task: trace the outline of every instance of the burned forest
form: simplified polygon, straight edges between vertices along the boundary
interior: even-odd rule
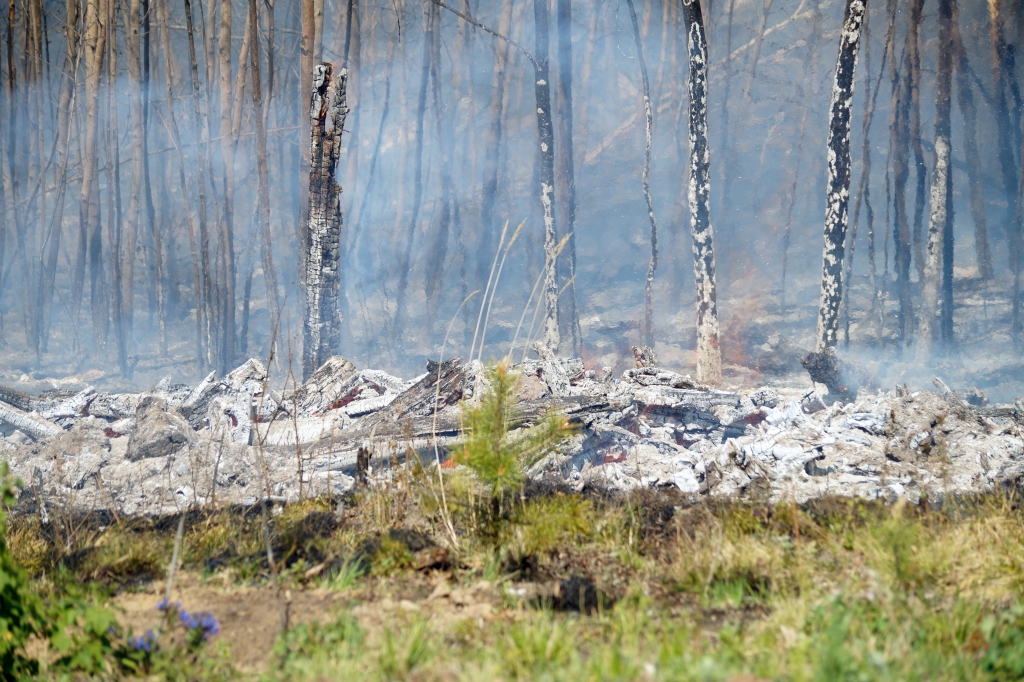
[[[633,365],[630,346],[649,345],[666,365],[707,382],[751,386],[803,377],[803,356],[833,347],[885,386],[928,387],[934,375],[1007,404],[1020,395],[1021,100],[1016,52],[1022,20],[1016,8],[997,2],[968,4],[804,2],[621,3],[573,8],[566,2],[339,4],[108,2],[11,0],[3,24],[0,279],[4,379],[9,383],[97,382],[118,390],[149,388],[167,374],[192,383],[213,370],[221,377],[250,357],[271,359],[275,375],[306,378],[332,354],[397,374],[413,375],[442,354],[490,361],[527,354],[538,339],[555,354],[618,373]]]
[[[658,600],[659,654],[638,639],[625,679],[675,679],[697,659],[723,666],[695,679],[827,679],[885,664],[895,680],[921,661],[959,660],[926,679],[1020,679],[1024,670],[1012,642],[1024,641],[1024,516],[1024,98],[1024,8],[1006,0],[385,0],[9,0],[0,23],[0,591],[9,572],[23,582],[26,626],[17,631],[0,600],[0,681],[38,673],[214,679],[276,671],[285,679],[406,679],[425,660],[424,679],[604,679],[608,662],[582,645],[606,611]],[[890,581],[891,617],[927,622],[927,609],[966,608],[956,647],[859,629],[873,596],[820,606],[864,643],[860,653],[825,660],[835,626],[810,615],[845,579],[874,596],[880,570]],[[246,600],[205,591],[212,578],[264,592],[260,627],[224,636],[244,653],[232,662],[204,645],[221,627],[175,597],[211,599],[236,616]],[[71,580],[96,586],[121,609],[107,632],[41,616]],[[986,592],[951,559],[909,568],[924,550],[988,535],[964,525],[984,517],[1004,549],[978,549]],[[464,634],[462,620],[483,631],[513,611],[540,630],[510,635],[512,645]],[[144,636],[128,586],[134,595],[160,592],[162,625]],[[669,648],[680,608],[701,632],[741,631]],[[427,639],[480,657],[454,671],[422,649]],[[321,587],[348,610],[336,623],[305,602]],[[388,620],[401,610],[410,620],[395,645]],[[104,654],[81,661],[92,637],[106,637]],[[835,585],[815,590],[835,555]],[[595,620],[565,626],[562,610]],[[763,652],[757,631],[781,632]],[[574,632],[559,658],[556,632]],[[864,577],[874,551],[888,558]],[[488,668],[488,646],[507,658]],[[544,655],[520,652],[545,640]],[[367,641],[376,664],[358,656]]]

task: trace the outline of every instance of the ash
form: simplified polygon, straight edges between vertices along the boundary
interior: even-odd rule
[[[271,389],[265,366],[253,358],[220,379],[211,374],[194,387],[173,384],[169,376],[146,392],[107,394],[89,387],[75,394],[50,390],[34,397],[0,385],[0,450],[23,484],[22,502],[44,516],[55,510],[156,515],[212,504],[253,504],[264,498],[286,503],[307,496],[345,494],[363,479],[371,486],[395,485],[395,470],[415,457],[435,467],[459,446],[461,401],[474,401],[486,388],[486,376],[479,362],[429,362],[423,375],[407,381],[378,370],[359,370],[343,357],[331,357],[306,383],[281,393]],[[528,425],[554,407],[580,427],[567,444],[532,467],[530,477],[562,486],[624,491],[642,487],[671,487],[693,497],[731,497],[802,502],[824,496],[941,501],[945,497],[1017,485],[1024,474],[1023,403],[990,407],[980,390],[953,391],[936,378],[936,391],[862,391],[852,402],[827,404],[829,395],[795,388],[763,387],[745,393],[716,390],[654,364],[653,354],[640,352],[635,367],[616,377],[610,371],[586,371],[581,360],[548,356],[518,365],[517,397],[522,425]]]

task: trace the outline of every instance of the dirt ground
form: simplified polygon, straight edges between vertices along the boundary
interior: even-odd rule
[[[485,580],[464,588],[451,588],[444,573],[412,574],[408,583],[397,589],[392,586],[387,594],[379,592],[374,584],[344,593],[323,588],[304,590],[284,590],[280,596],[287,611],[289,627],[311,621],[328,622],[346,608],[364,630],[371,633],[378,632],[397,619],[410,616],[426,617],[434,628],[445,630],[468,618],[480,625],[499,617],[500,591]],[[225,587],[218,578],[205,582],[196,574],[187,572],[176,576],[171,602],[179,602],[188,613],[209,612],[218,620],[220,631],[211,640],[229,645],[232,662],[240,672],[261,672],[272,653],[275,639],[281,630],[280,614],[274,587]],[[120,593],[113,600],[121,625],[137,634],[157,627],[161,618],[156,606],[164,596],[166,585],[165,581],[155,581],[138,591]]]

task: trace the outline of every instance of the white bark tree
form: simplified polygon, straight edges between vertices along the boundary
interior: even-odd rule
[[[843,264],[849,205],[851,166],[850,148],[851,116],[857,58],[863,20],[866,7],[866,0],[847,0],[831,100],[828,142],[828,174],[821,291],[817,331],[817,353],[836,346],[843,282]]]
[[[721,379],[721,355],[719,337],[713,230],[710,220],[710,153],[708,139],[707,115],[708,49],[704,22],[699,0],[682,0],[684,24],[687,32],[689,114],[688,123],[690,155],[690,172],[688,197],[696,289],[697,325],[697,380],[706,383],[718,383]]]

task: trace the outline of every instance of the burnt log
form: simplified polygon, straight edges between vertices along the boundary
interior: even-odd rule
[[[308,379],[340,346],[340,241],[342,222],[340,203],[341,186],[334,177],[341,150],[341,139],[348,109],[346,95],[348,71],[342,68],[335,85],[333,101],[329,103],[328,95],[333,73],[331,64],[324,63],[315,66],[310,109],[310,158],[307,227],[305,231],[303,286],[304,317],[303,322],[303,378]],[[329,107],[331,111],[331,129],[327,131],[326,124]]]

